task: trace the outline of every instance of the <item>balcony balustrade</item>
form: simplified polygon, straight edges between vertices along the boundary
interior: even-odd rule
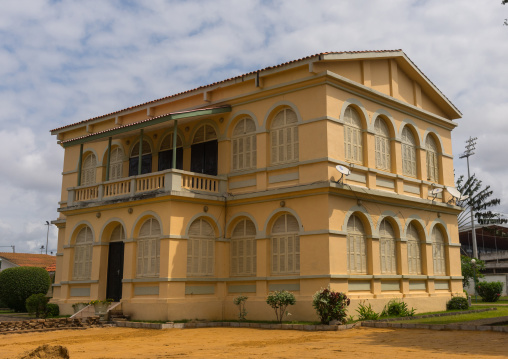
[[[227,178],[222,176],[213,176],[173,169],[168,170],[99,183],[92,185],[83,186],[68,188],[68,196],[67,207],[72,206],[79,202],[99,202],[110,199],[119,199],[133,197],[139,194],[155,191],[171,193],[175,191],[180,192],[190,192],[207,195],[219,195],[227,191]]]

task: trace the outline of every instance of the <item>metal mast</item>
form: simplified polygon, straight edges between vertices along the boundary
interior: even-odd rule
[[[474,153],[477,137],[470,137],[466,142],[466,150],[463,154],[458,157],[462,158],[466,157],[467,161],[468,176],[468,180],[470,179],[469,158],[470,156],[476,154]],[[474,217],[474,213],[473,204],[471,204],[470,209],[471,222],[472,230],[473,254],[473,258],[478,258],[476,235]]]

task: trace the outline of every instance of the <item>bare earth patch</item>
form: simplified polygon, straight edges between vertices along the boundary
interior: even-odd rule
[[[265,330],[242,328],[217,328],[156,330],[110,327],[112,328],[96,328],[80,331],[64,330],[50,332],[0,335],[0,358],[16,358],[45,344],[60,345],[68,349],[71,359],[86,358],[177,358],[185,357],[198,358],[349,358],[391,358],[459,358],[463,359],[465,355],[476,358],[484,358],[507,357],[506,344],[508,337],[506,333],[488,332],[413,330],[405,329],[388,329],[362,328],[338,332],[305,332],[285,330]]]

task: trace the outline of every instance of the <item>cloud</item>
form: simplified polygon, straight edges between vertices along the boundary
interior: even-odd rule
[[[508,167],[501,162],[506,156],[508,121],[503,119],[508,109],[506,85],[508,70],[505,63],[508,50],[504,45],[508,30],[502,23],[508,15],[508,7],[495,2],[479,2],[474,0],[428,1],[387,0],[383,1],[351,0],[341,1],[331,0],[313,1],[301,0],[267,1],[261,0],[173,1],[155,0],[148,2],[107,1],[67,2],[43,0],[19,0],[3,3],[0,18],[0,162],[2,166],[0,195],[9,200],[0,203],[0,246],[15,238],[20,248],[35,250],[35,228],[50,218],[55,218],[60,189],[63,151],[48,134],[48,130],[265,67],[324,51],[395,49],[401,48],[464,114],[453,134],[454,163],[457,175],[466,173],[465,161],[458,158],[468,136],[478,136],[477,152],[471,159],[472,169],[494,189],[496,197],[503,199],[501,209],[508,214]]]

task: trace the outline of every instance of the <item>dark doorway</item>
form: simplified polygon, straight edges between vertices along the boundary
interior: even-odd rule
[[[216,140],[209,141],[191,145],[191,172],[201,173],[211,175],[217,175],[218,157],[218,141]]]
[[[107,287],[106,298],[110,298],[117,302],[121,300],[122,294],[123,265],[124,259],[124,242],[111,242],[109,246],[108,265],[107,283]]]
[[[158,161],[158,171],[161,171],[172,168],[172,166],[173,150],[164,150],[166,151],[161,151],[159,152]],[[182,170],[183,168],[183,147],[182,149],[181,147],[176,149],[176,169],[178,169]]]

